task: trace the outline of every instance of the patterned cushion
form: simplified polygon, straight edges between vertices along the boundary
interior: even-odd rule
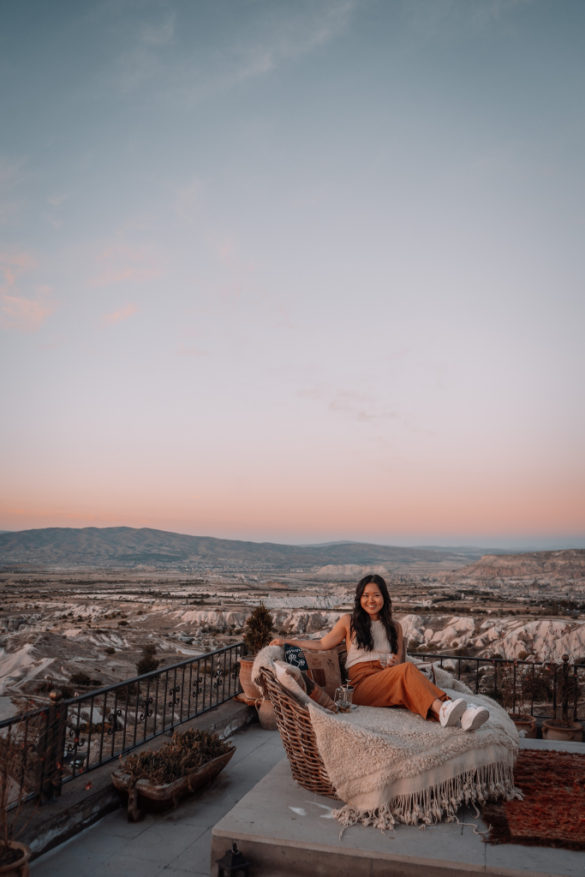
[[[303,650],[298,647],[285,643],[284,647],[285,661],[307,673],[311,679],[327,692],[330,698],[334,698],[336,688],[342,684],[339,661],[339,654],[337,649],[319,650],[307,649]]]
[[[338,711],[336,705],[326,692],[306,674],[301,672],[298,667],[292,666],[283,661],[275,660],[274,669],[277,680],[295,699],[305,706],[311,700],[324,708],[334,712]]]
[[[303,674],[306,690],[311,700],[328,710],[334,712],[338,712],[338,708],[334,701],[325,690],[310,678],[307,674]]]

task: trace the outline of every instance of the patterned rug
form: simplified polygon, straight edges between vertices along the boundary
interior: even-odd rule
[[[520,750],[514,773],[516,785],[523,793],[525,799],[486,805],[482,810],[482,818],[490,827],[487,842],[496,844],[511,843],[560,847],[570,849],[585,850],[585,755],[552,751]]]

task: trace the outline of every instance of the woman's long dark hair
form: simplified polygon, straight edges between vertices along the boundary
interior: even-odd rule
[[[362,578],[357,584],[353,612],[351,618],[350,631],[352,638],[354,634],[358,646],[368,651],[373,650],[373,640],[371,630],[371,621],[370,617],[361,606],[361,598],[367,585],[374,584],[378,587],[383,598],[383,606],[379,614],[379,618],[382,622],[386,631],[392,652],[397,654],[398,642],[397,633],[392,617],[392,603],[385,580],[377,574],[371,574]]]

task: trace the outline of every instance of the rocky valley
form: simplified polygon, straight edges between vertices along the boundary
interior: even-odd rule
[[[365,572],[378,571],[389,581],[396,616],[402,621],[411,653],[485,657],[558,662],[565,653],[578,663],[585,663],[585,550],[471,557],[438,552],[437,556],[416,556],[416,550],[405,550],[404,554],[378,563],[323,563],[279,571],[272,562],[264,572],[221,568],[187,573],[182,569],[44,568],[30,563],[5,565],[0,572],[0,714],[5,717],[22,708],[44,701],[52,688],[61,688],[68,696],[133,677],[146,646],[163,667],[239,640],[249,609],[262,600],[272,613],[275,633],[314,637],[331,626],[342,612],[351,610],[355,583]]]

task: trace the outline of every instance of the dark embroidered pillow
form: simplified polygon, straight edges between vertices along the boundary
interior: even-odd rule
[[[284,660],[288,663],[299,668],[303,672],[307,672],[309,668],[303,650],[299,647],[284,643]]]

